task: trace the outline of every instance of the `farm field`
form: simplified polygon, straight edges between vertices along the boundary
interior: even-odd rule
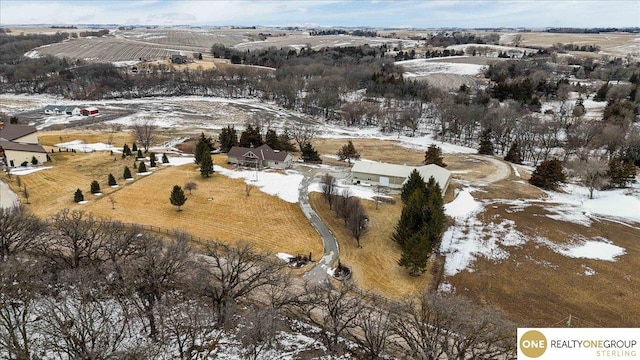
[[[582,45],[597,45],[601,47],[600,55],[605,55],[625,57],[629,54],[636,56],[640,56],[640,35],[636,34],[611,33],[593,34],[570,34],[556,33],[534,32],[523,33],[523,46],[550,46],[558,43]]]

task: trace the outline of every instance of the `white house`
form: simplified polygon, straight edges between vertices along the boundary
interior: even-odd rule
[[[37,135],[37,129],[32,126],[17,125],[0,123],[0,160],[5,164],[11,167],[19,166],[25,161],[30,163],[35,156],[39,164],[47,162],[47,152],[39,143]]]
[[[81,108],[76,106],[54,105],[47,105],[43,110],[45,114],[50,115],[80,115],[81,113]]]
[[[413,170],[417,170],[426,182],[433,176],[435,180],[439,185],[444,195],[449,185],[451,177],[451,172],[435,164],[425,165],[419,167],[386,163],[367,161],[356,161],[351,169],[352,178],[354,183],[359,184],[379,185],[394,188],[401,188]]]

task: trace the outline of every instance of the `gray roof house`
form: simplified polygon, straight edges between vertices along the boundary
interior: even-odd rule
[[[356,161],[351,169],[352,178],[354,183],[358,184],[379,185],[394,188],[401,188],[408,177],[414,169],[418,171],[425,181],[428,181],[430,177],[434,177],[442,190],[442,194],[445,193],[449,185],[451,177],[451,172],[435,164],[425,165],[419,167],[386,163],[367,161]]]
[[[80,115],[80,112],[81,108],[77,106],[55,105],[48,105],[44,107],[43,111],[45,114],[54,115]]]
[[[0,123],[0,162],[12,167],[18,166],[24,162],[31,163],[33,156],[37,159],[39,163],[43,163],[47,161],[47,152],[39,143],[37,135],[37,129],[32,126],[9,124]]]
[[[284,151],[275,150],[265,144],[264,144],[256,148],[236,147],[232,147],[227,154],[228,158],[228,163],[248,167],[285,169],[291,166],[293,158],[292,154]]]

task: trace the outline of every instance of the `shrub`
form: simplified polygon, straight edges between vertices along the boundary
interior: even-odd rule
[[[126,166],[125,165],[123,176],[124,179],[128,179],[132,178],[132,175],[130,169]]]
[[[142,173],[147,172],[146,166],[143,160],[139,164],[137,171],[138,173]]]
[[[74,194],[74,202],[78,203],[84,201],[84,196],[81,190],[78,188]]]
[[[100,187],[99,183],[95,180],[91,183],[90,187],[92,195],[93,194],[100,193]]]
[[[108,176],[108,184],[109,186],[113,186],[117,185],[117,183],[115,177],[110,173]]]

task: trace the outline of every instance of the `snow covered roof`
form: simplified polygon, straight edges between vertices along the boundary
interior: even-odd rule
[[[380,176],[407,178],[414,169],[417,170],[426,182],[432,175],[436,181],[440,186],[443,192],[447,189],[451,176],[451,172],[435,164],[424,165],[419,167],[386,163],[367,161],[355,161],[351,171],[354,172],[372,174]]]

